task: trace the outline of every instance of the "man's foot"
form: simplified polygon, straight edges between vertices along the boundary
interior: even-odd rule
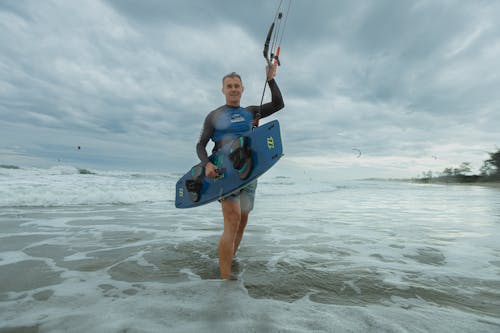
[[[222,279],[230,281],[236,281],[238,280],[238,276],[231,274],[228,276],[221,276],[221,280]]]

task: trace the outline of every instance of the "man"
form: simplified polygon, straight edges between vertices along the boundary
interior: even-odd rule
[[[215,142],[214,151],[252,129],[254,118],[264,118],[283,108],[284,104],[281,93],[273,77],[275,67],[266,69],[267,82],[270,88],[272,96],[272,102],[257,106],[240,107],[240,101],[244,89],[241,78],[235,71],[225,76],[222,81],[222,91],[226,100],[226,104],[210,112],[205,120],[199,141],[196,146],[197,154],[205,168],[205,176],[212,178],[218,177],[217,167],[209,161],[206,146],[210,139]],[[234,256],[238,248],[247,224],[249,213],[253,209],[255,192],[257,184],[256,180],[249,184],[237,194],[233,194],[220,200],[224,221],[224,230],[219,243],[219,264],[221,279],[231,279],[231,267]]]

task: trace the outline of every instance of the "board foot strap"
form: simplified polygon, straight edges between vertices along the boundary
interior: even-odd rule
[[[240,179],[244,180],[249,177],[253,166],[252,151],[249,147],[249,138],[245,136],[242,136],[233,141],[230,150],[229,158],[232,163],[234,168],[238,171],[238,175]]]
[[[201,192],[203,181],[203,176],[204,170],[203,166],[199,165],[195,166],[191,169],[191,171],[192,179],[186,180],[185,183],[186,188],[188,191],[190,195],[190,197],[193,202],[197,202],[200,200],[201,196]]]

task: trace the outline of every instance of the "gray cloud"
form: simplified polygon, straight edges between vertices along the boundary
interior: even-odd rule
[[[96,1],[75,4],[62,1],[9,1],[0,3],[0,123],[2,127],[0,148],[5,158],[26,161],[52,160],[66,149],[71,156],[75,142],[86,141],[91,152],[84,158],[74,159],[76,163],[116,168],[120,163],[136,167],[181,170],[196,162],[194,147],[205,115],[224,102],[220,90],[220,79],[225,73],[235,70],[242,74],[246,90],[242,102],[246,105],[259,103],[263,81],[264,62],[261,56],[263,41],[277,4],[271,1],[242,2],[236,6],[233,1]],[[500,55],[499,26],[500,4],[488,1],[467,2],[451,1],[324,1],[293,1],[277,79],[285,98],[286,109],[275,116],[281,121],[285,140],[287,165],[303,168],[306,160],[339,168],[347,178],[352,170],[369,170],[373,173],[413,176],[417,169],[441,168],[464,161],[480,163],[500,140],[496,127],[499,122]],[[353,159],[353,148],[363,150],[363,158]],[[440,161],[427,158],[439,154]],[[15,136],[22,130],[23,138]]]

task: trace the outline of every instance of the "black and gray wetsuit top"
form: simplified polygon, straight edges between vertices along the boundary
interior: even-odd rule
[[[223,145],[251,130],[255,116],[260,111],[260,118],[266,117],[278,111],[284,107],[283,99],[280,91],[274,79],[268,81],[272,97],[272,101],[261,106],[247,106],[246,108],[224,105],[210,112],[205,119],[199,140],[196,146],[197,154],[204,166],[209,162],[206,146],[210,139],[216,143],[213,152],[217,150]]]

